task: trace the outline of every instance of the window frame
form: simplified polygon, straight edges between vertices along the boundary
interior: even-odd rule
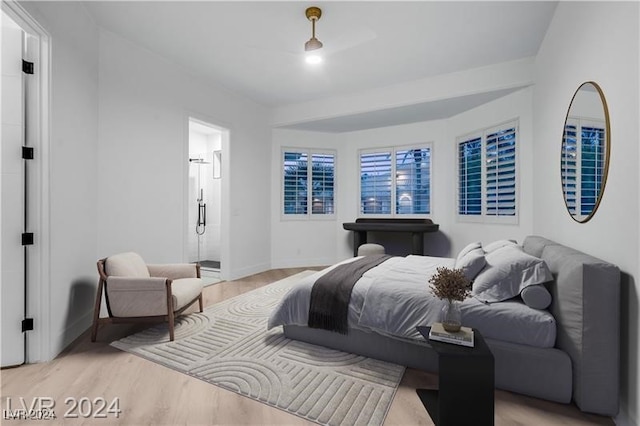
[[[279,206],[281,221],[317,220],[321,221],[330,220],[336,220],[337,214],[337,150],[329,149],[292,147],[281,147],[280,154],[280,206]],[[285,153],[307,154],[307,188],[310,188],[313,181],[313,176],[312,172],[314,155],[326,155],[333,156],[333,211],[329,214],[313,213],[313,190],[307,190],[307,212],[303,213],[289,214],[285,213]]]
[[[358,150],[356,158],[356,166],[358,187],[357,194],[357,211],[359,217],[374,218],[428,218],[433,214],[432,196],[433,168],[433,157],[434,155],[433,142],[423,142],[419,143],[394,146],[386,146],[371,148],[363,148]],[[397,177],[396,173],[397,161],[397,152],[405,150],[413,150],[416,149],[429,149],[430,154],[429,175],[429,194],[428,199],[429,213],[422,213],[400,214],[396,212],[396,205]],[[375,154],[377,153],[383,154],[388,153],[391,159],[391,191],[390,195],[391,205],[390,213],[364,213],[362,210],[362,183],[361,156],[364,154]]]
[[[456,221],[464,223],[508,224],[516,226],[519,222],[520,195],[520,157],[519,153],[520,149],[520,128],[519,119],[512,119],[492,126],[481,129],[456,137],[455,144],[455,168],[456,172],[455,207]],[[514,215],[491,215],[487,214],[488,209],[487,202],[487,187],[488,183],[487,174],[487,136],[510,128],[514,128],[515,140],[514,183],[515,187],[515,211]],[[481,214],[460,214],[460,178],[460,145],[478,138],[481,139]]]

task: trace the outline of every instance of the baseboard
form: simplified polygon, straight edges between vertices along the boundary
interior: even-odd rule
[[[228,276],[222,278],[228,281],[237,279],[269,270],[272,266],[268,263],[262,263],[242,268],[233,270],[228,272]]]
[[[52,359],[59,355],[62,351],[74,341],[91,326],[93,318],[93,308],[92,308],[86,312],[79,318],[57,335],[51,344],[50,359]]]
[[[335,258],[322,257],[324,258],[315,258],[277,259],[272,260],[271,267],[272,269],[291,268],[308,267],[327,266],[335,264],[339,261]]]

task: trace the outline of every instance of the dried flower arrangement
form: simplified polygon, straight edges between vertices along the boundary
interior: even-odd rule
[[[430,288],[437,297],[441,299],[447,299],[450,301],[462,301],[470,295],[470,282],[466,277],[461,269],[452,269],[445,267],[436,268],[437,273],[432,276],[429,280]]]

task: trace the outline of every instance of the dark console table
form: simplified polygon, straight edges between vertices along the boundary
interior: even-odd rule
[[[458,426],[470,425],[477,426],[494,426],[494,357],[479,331],[474,329],[474,347],[467,347],[453,344],[434,341],[428,339],[430,327],[416,327],[419,331],[438,354],[439,366],[439,390],[423,389],[417,389],[417,393],[435,424],[441,426],[453,425]]]
[[[412,237],[412,254],[420,255],[424,255],[423,240],[423,234],[429,232],[435,232],[439,229],[439,225],[433,223],[431,219],[408,219],[386,218],[359,218],[354,222],[342,223],[345,230],[353,231],[354,245],[354,256],[357,256],[358,247],[363,244],[367,243],[367,232],[390,232],[411,233]]]

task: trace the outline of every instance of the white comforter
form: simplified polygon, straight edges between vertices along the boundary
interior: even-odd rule
[[[415,326],[428,325],[439,320],[440,311],[444,302],[434,296],[429,288],[428,280],[440,266],[453,267],[454,259],[412,255],[405,257],[395,257],[366,272],[353,288],[348,317],[349,327],[389,335],[412,338],[420,338]],[[483,337],[541,347],[552,347],[555,342],[556,329],[554,317],[547,311],[534,310],[515,300],[486,305],[473,298],[469,298],[461,304],[464,325],[481,330]],[[350,262],[358,258],[351,258],[304,278],[288,292],[269,318],[268,328],[289,324],[307,326],[311,290],[316,279],[339,264]]]

